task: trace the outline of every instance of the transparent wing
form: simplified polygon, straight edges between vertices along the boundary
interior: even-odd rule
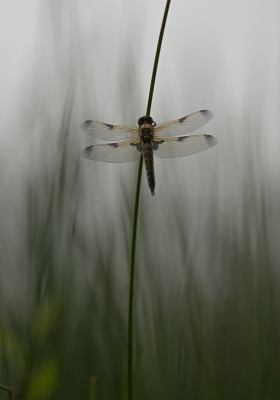
[[[110,140],[133,139],[138,138],[139,136],[137,128],[133,127],[117,125],[113,125],[100,122],[92,120],[86,120],[80,126],[83,131],[97,138],[110,141]]]
[[[105,162],[112,163],[119,163],[133,161],[139,159],[142,153],[142,149],[140,141],[126,141],[118,143],[102,144],[88,146],[81,153],[82,157],[92,160]]]
[[[156,137],[160,136],[163,137],[179,135],[186,134],[191,132],[197,129],[205,124],[213,118],[213,113],[208,110],[200,110],[189,115],[176,120],[174,120],[157,125],[154,129],[155,133],[154,136]]]
[[[210,135],[192,135],[190,136],[185,136],[170,138],[158,138],[153,142],[154,154],[159,157],[166,158],[179,157],[186,156],[205,150],[214,146],[219,142],[214,136]]]

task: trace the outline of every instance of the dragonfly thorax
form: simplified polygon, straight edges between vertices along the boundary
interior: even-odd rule
[[[154,135],[154,131],[153,127],[149,124],[144,124],[139,127],[139,132],[141,139],[145,142],[150,142],[152,139]]]
[[[154,135],[154,126],[156,125],[152,118],[149,116],[144,116],[140,118],[139,118],[138,122],[139,126],[139,135],[143,142],[151,142],[152,139]]]

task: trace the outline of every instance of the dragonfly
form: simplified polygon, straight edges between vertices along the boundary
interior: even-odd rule
[[[107,141],[115,141],[112,143],[91,145],[86,147],[81,154],[86,159],[111,163],[120,163],[134,161],[143,156],[145,164],[148,185],[153,196],[155,192],[154,156],[165,158],[169,158],[187,156],[207,149],[216,145],[218,141],[215,137],[209,134],[191,135],[185,135],[201,127],[206,123],[213,118],[213,113],[208,110],[199,110],[182,118],[162,123],[157,125],[152,117],[146,115],[138,119],[138,128],[129,126],[117,125],[113,125],[92,120],[86,120],[81,125],[82,130],[92,136]]]

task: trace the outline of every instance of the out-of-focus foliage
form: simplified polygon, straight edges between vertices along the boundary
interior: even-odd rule
[[[59,379],[58,370],[59,372],[59,362],[56,357],[52,356],[45,358],[43,365],[38,365],[35,370],[31,376],[26,392],[26,398],[31,399],[47,399],[52,398],[58,385]]]
[[[265,171],[251,171],[252,154],[244,153],[248,168],[244,172],[244,182],[236,212],[221,210],[214,196],[227,188],[214,185],[202,204],[205,213],[202,219],[191,215],[196,206],[192,201],[186,209],[183,203],[184,193],[180,192],[180,202],[171,196],[158,212],[163,218],[156,218],[152,212],[141,209],[138,237],[138,253],[135,308],[135,386],[135,397],[141,399],[163,398],[222,399],[275,399],[279,396],[280,350],[278,343],[279,329],[279,281],[278,260],[272,245],[276,220],[272,212],[277,212],[277,199],[270,197],[271,183],[265,176]],[[127,286],[128,280],[127,270],[129,241],[125,230],[132,213],[124,187],[124,198],[129,214],[123,217],[123,225],[105,217],[107,211],[95,192],[91,199],[99,204],[98,214],[104,213],[104,227],[94,224],[102,216],[96,215],[87,205],[86,214],[90,224],[85,224],[82,196],[86,178],[81,173],[77,157],[71,148],[71,140],[62,130],[60,134],[68,143],[67,148],[57,147],[56,157],[58,161],[46,172],[27,178],[25,208],[22,217],[22,255],[17,259],[24,289],[14,298],[21,299],[19,305],[1,297],[1,382],[14,386],[14,392],[25,393],[29,399],[78,398],[89,398],[89,380],[92,375],[97,376],[97,399],[125,399]],[[127,252],[119,253],[117,247],[119,242]],[[9,279],[9,274],[4,267],[5,279]],[[2,259],[2,267],[10,260]],[[120,211],[124,205],[120,196]]]

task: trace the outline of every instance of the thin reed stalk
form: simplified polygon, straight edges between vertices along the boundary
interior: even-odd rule
[[[137,231],[138,214],[140,193],[142,172],[143,164],[143,156],[141,156],[138,169],[138,176],[137,180],[135,201],[134,210],[133,224],[131,248],[130,277],[129,297],[128,318],[128,400],[132,400],[133,396],[133,324],[133,304],[134,284],[135,262],[136,241]],[[156,51],[152,75],[149,94],[147,107],[146,111],[146,115],[149,116],[151,108],[153,96],[155,82],[158,64],[164,32],[168,13],[171,0],[167,0],[163,18]]]

